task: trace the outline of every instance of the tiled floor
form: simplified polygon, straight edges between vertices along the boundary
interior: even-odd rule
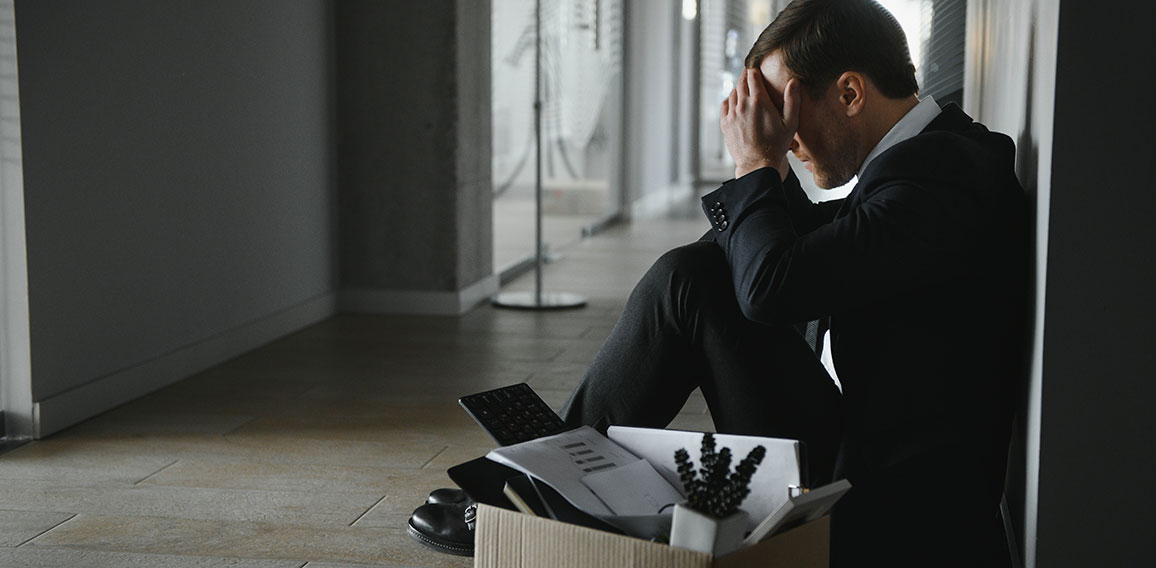
[[[610,329],[632,285],[663,250],[701,235],[706,222],[690,218],[647,221],[619,227],[565,250],[563,261],[548,267],[546,288],[586,294],[591,304],[583,310],[543,313],[497,310],[486,305],[460,318],[340,316],[309,328],[59,434],[0,456],[0,567],[144,567],[333,568],[359,566],[470,566],[470,559],[436,554],[410,541],[404,521],[430,490],[449,484],[445,468],[486,453],[493,445],[456,404],[459,395],[526,380],[552,405],[559,408]],[[705,429],[711,426],[701,397],[695,397],[675,423],[680,428]],[[525,277],[507,288],[529,289],[533,279]]]

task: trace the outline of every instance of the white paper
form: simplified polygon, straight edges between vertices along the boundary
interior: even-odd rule
[[[586,475],[581,481],[600,498],[612,511],[615,515],[632,516],[656,515],[685,499],[681,493],[673,487],[645,460],[639,459],[633,463]]]
[[[578,508],[592,515],[601,516],[613,515],[612,509],[582,482],[582,477],[637,462],[641,459],[587,426],[576,430],[492,450],[486,457],[528,474],[547,483]]]

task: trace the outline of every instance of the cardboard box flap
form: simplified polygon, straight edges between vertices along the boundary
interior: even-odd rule
[[[781,568],[827,568],[829,564],[829,515],[820,518],[772,537],[755,545],[745,547],[715,560],[713,564],[714,568],[749,568],[758,567]]]
[[[479,568],[599,568],[625,566],[644,568],[826,568],[829,563],[829,517],[823,517],[722,557],[713,559],[710,555],[523,514],[481,504],[478,509],[474,567]]]

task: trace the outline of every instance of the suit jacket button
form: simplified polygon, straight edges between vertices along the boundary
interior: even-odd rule
[[[719,229],[721,230],[725,230],[728,226],[728,222],[724,219],[720,221],[719,225]]]
[[[717,201],[716,201],[714,205],[713,204],[713,209],[721,209],[722,207],[722,203]]]

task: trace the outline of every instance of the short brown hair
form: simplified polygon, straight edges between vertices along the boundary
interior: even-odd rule
[[[901,98],[918,93],[918,88],[905,34],[893,15],[873,0],[793,0],[758,37],[745,59],[745,67],[757,68],[766,56],[781,49],[784,63],[792,75],[797,78],[813,97],[821,96],[832,81],[845,71],[853,71],[865,74],[884,95],[890,98]]]

